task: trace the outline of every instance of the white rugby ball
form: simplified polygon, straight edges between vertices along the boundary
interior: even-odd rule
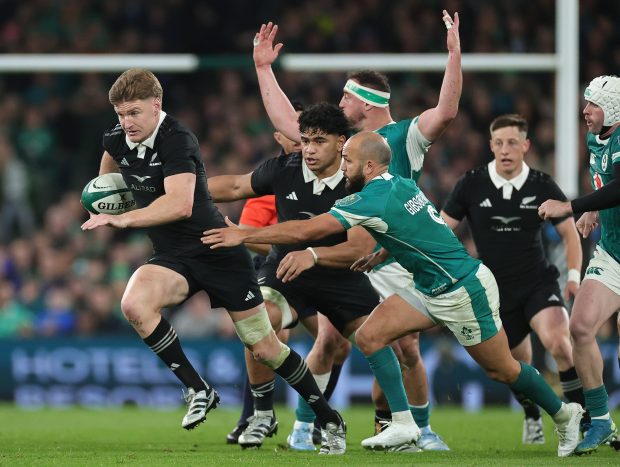
[[[108,214],[117,215],[135,209],[135,201],[131,192],[120,173],[107,173],[94,178],[84,187],[81,198],[82,205],[90,212],[96,214]]]

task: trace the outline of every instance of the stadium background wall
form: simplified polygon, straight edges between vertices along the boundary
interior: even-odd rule
[[[180,386],[174,377],[153,354],[134,338],[94,338],[90,339],[52,339],[40,341],[6,340],[0,342],[0,401],[11,401],[23,408],[60,407],[78,405],[92,407],[110,407],[126,405],[175,409],[182,404]],[[426,339],[422,341],[423,354],[429,377],[430,393],[435,405],[461,405],[468,410],[479,410],[485,405],[514,403],[506,387],[488,379],[463,349],[450,339]],[[185,342],[188,355],[203,375],[215,382],[224,405],[240,404],[244,366],[242,349],[238,343],[224,340],[212,339],[208,342],[194,340]],[[333,398],[334,405],[341,408],[355,402],[368,402],[372,379],[367,363],[358,351],[354,351],[346,363]],[[610,398],[610,408],[620,407],[620,371],[615,363],[617,346],[612,342],[602,344],[601,348],[606,365],[605,379]],[[277,380],[276,401],[292,403],[296,401],[296,393],[287,391],[282,381]],[[297,339],[290,344],[304,354],[309,349],[310,341]]]

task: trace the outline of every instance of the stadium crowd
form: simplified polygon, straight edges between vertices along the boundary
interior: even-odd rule
[[[191,74],[161,74],[165,109],[176,116],[198,136],[208,175],[249,173],[260,161],[278,154],[270,123],[262,106],[250,55],[252,38],[262,20],[277,20],[285,52],[343,53],[384,52],[445,53],[444,31],[436,26],[438,9],[434,1],[412,0],[394,2],[309,0],[256,2],[195,2],[187,0],[80,1],[37,0],[30,2],[6,0],[0,25],[0,53],[199,53],[224,60],[224,54],[243,54],[247,60],[231,61],[231,67],[207,69]],[[119,313],[120,296],[130,275],[149,253],[149,241],[139,233],[99,229],[86,235],[78,228],[87,215],[79,203],[79,190],[98,172],[102,131],[116,121],[106,95],[114,76],[100,73],[48,74],[16,74],[0,75],[0,313],[0,338],[134,333]],[[533,167],[553,174],[554,152],[554,77],[549,73],[465,73],[459,116],[430,151],[420,185],[432,201],[441,206],[457,180],[467,170],[490,159],[487,124],[499,113],[518,112],[529,120],[532,145],[526,162]],[[551,53],[555,50],[554,27],[556,2],[446,0],[440,7],[460,12],[462,53],[505,52]],[[591,77],[620,70],[620,49],[607,46],[620,43],[620,32],[610,19],[620,14],[620,4],[591,0],[580,1],[580,82],[583,86]],[[412,72],[390,74],[394,97],[392,112],[398,118],[410,117],[435,104],[442,74]],[[288,96],[307,104],[324,100],[338,103],[342,93],[342,73],[298,73],[275,71]],[[200,294],[181,306],[185,313],[172,313],[176,332],[186,335],[235,334],[226,316],[207,313],[206,297]],[[584,144],[586,127],[580,124],[581,191],[590,191]],[[220,209],[235,220],[243,203],[221,204]],[[230,21],[229,11],[245,11]],[[551,246],[560,241],[549,236]]]

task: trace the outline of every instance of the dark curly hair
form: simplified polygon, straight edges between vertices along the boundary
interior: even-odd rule
[[[307,107],[306,110],[302,111],[299,117],[299,127],[301,133],[311,133],[319,131],[329,135],[334,135],[338,136],[343,135],[348,137],[351,130],[349,123],[342,110],[338,106],[324,102],[322,102]]]

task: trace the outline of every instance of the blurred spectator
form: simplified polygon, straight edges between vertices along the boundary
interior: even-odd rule
[[[73,301],[73,297],[68,289],[62,286],[54,286],[47,291],[44,297],[43,307],[38,313],[35,320],[35,330],[36,334],[46,337],[67,336],[72,334],[76,327],[76,318]]]
[[[31,337],[33,334],[33,325],[34,317],[29,310],[14,299],[14,290],[13,285],[9,282],[4,280],[0,280],[0,338],[20,338]]]

